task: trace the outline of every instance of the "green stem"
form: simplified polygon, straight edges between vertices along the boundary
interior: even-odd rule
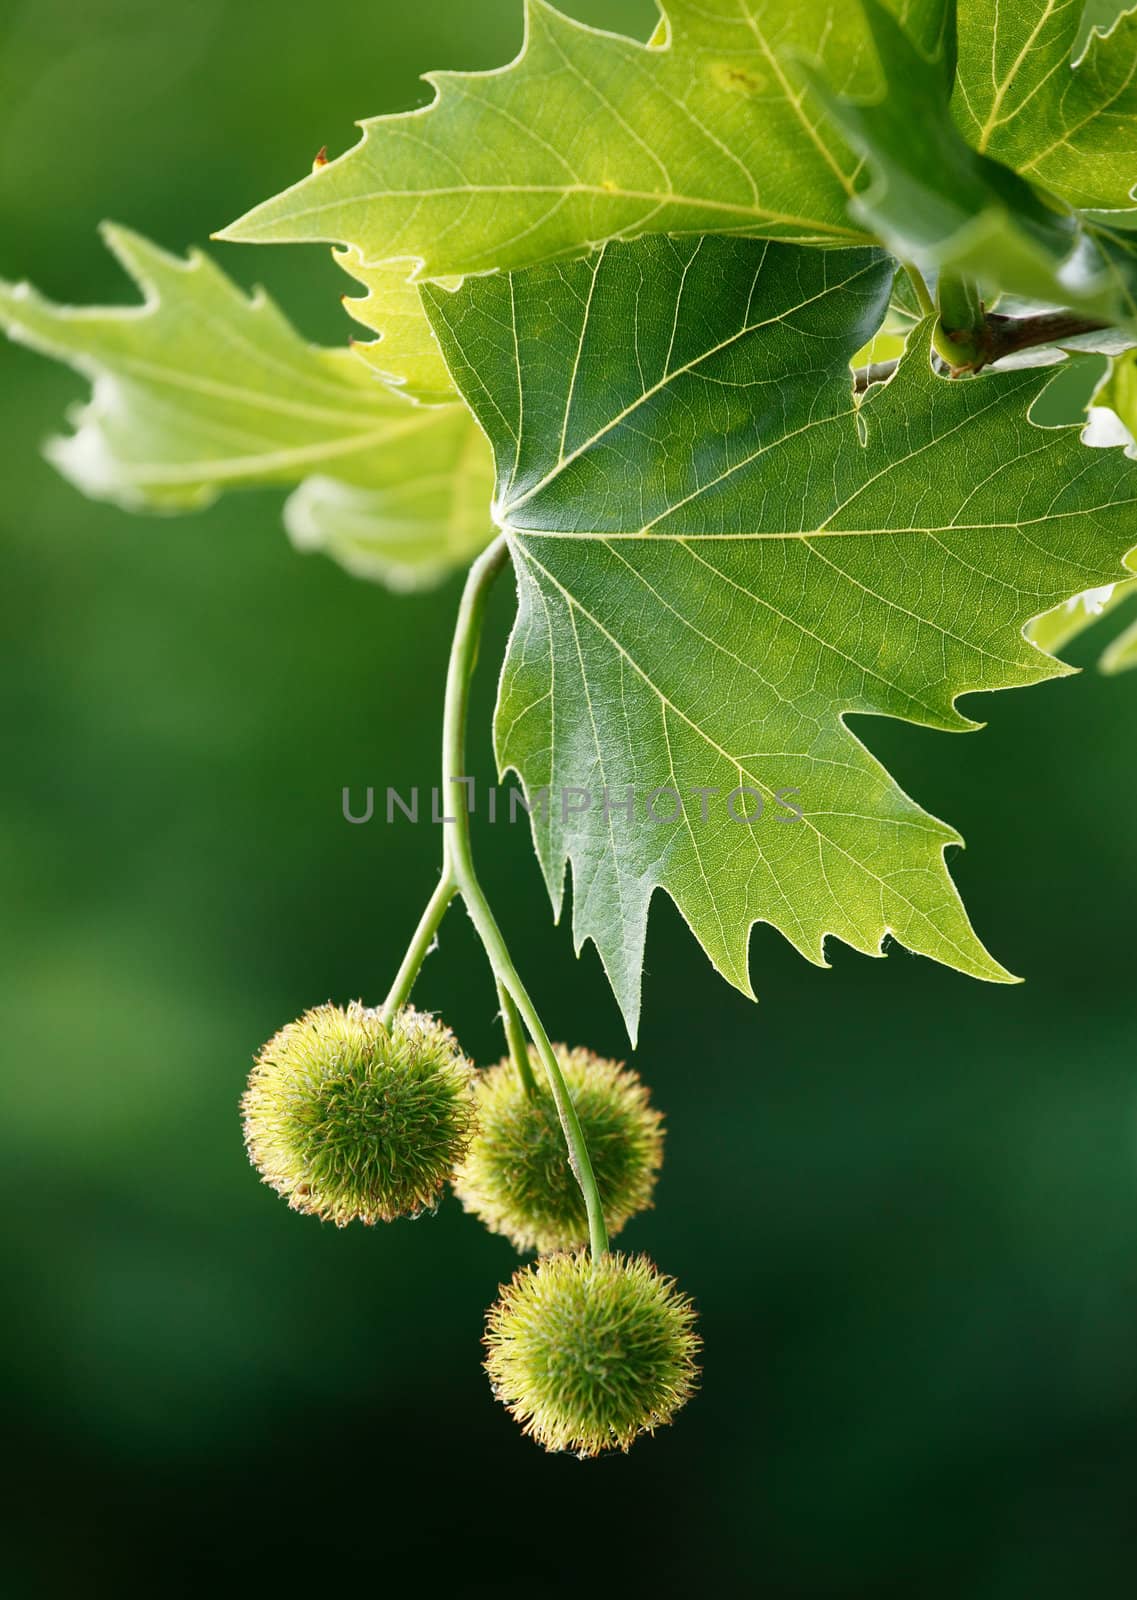
[[[935,315],[936,309],[925,280],[922,274],[912,263],[902,263],[905,272],[909,280],[921,312],[924,317]]]
[[[945,271],[940,274],[937,285],[937,295],[940,320],[950,337],[957,338],[968,334],[979,335],[985,327],[985,307],[978,286],[974,280],[955,273]]]
[[[408,1000],[421,966],[433,943],[437,930],[450,903],[457,891],[457,885],[449,873],[445,871],[425,910],[380,1013],[382,1021],[388,1025],[395,1014]]]
[[[531,1096],[536,1093],[537,1087],[529,1055],[528,1041],[520,1015],[510,993],[499,980],[497,987],[504,1031],[511,1060],[526,1093]]]
[[[985,362],[991,362],[1029,348],[1051,345],[1061,348],[1064,342],[1078,336],[1103,331],[1114,325],[1106,321],[1082,317],[1067,311],[1042,313],[1016,318],[993,312],[986,319],[984,352]]]
[[[470,568],[457,619],[447,679],[443,730],[442,796],[453,796],[454,820],[447,825],[443,880],[453,881],[463,898],[501,989],[511,998],[536,1047],[547,1076],[568,1149],[569,1161],[584,1196],[593,1258],[608,1253],[607,1230],[597,1185],[581,1125],[544,1026],[517,972],[507,946],[476,875],[472,853],[467,792],[464,780],[466,726],[470,686],[488,591],[509,556],[505,535],[500,535]]]

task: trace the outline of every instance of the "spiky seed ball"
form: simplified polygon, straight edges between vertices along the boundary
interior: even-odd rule
[[[554,1101],[536,1051],[530,1051],[538,1092],[527,1094],[513,1065],[507,1059],[475,1079],[478,1127],[453,1185],[465,1209],[478,1216],[492,1231],[506,1235],[519,1250],[553,1251],[578,1248],[589,1239],[584,1197],[567,1161],[564,1140]],[[647,1088],[634,1071],[584,1049],[553,1046],[582,1125],[604,1207],[609,1233],[615,1235],[631,1217],[650,1205],[662,1156],[662,1115],[651,1107]]]
[[[669,1422],[697,1386],[696,1356],[702,1342],[694,1331],[695,1315],[691,1301],[644,1256],[607,1255],[596,1260],[582,1252],[550,1255],[518,1270],[488,1314],[486,1367],[496,1396],[534,1439],[549,1451],[571,1450],[584,1459],[610,1449],[627,1450],[638,1435]]]
[[[357,1218],[366,1224],[416,1214],[433,1205],[467,1148],[475,1118],[471,1085],[474,1069],[463,1055],[451,1030],[429,1015],[404,1007],[386,1027],[377,1012],[354,1001],[346,1009],[330,1004],[318,1006],[282,1029],[260,1050],[242,1101],[245,1139],[250,1158],[263,1177],[296,1210],[344,1225]]]

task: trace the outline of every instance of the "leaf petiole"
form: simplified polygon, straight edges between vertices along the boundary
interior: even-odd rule
[[[917,267],[905,261],[902,265],[911,286],[922,316],[926,317],[936,315],[936,308],[924,277]]]
[[[933,335],[933,347],[953,371],[977,370],[981,365],[987,324],[983,302],[976,281],[953,272],[943,271],[939,276],[937,287],[938,319]]]

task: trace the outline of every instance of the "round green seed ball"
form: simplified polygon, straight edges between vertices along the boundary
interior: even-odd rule
[[[257,1056],[242,1103],[245,1140],[250,1159],[263,1178],[297,1210],[343,1226],[355,1218],[367,1224],[416,1214],[433,1205],[467,1149],[475,1118],[471,1084],[474,1070],[449,1029],[427,1014],[404,1007],[386,1027],[377,1012],[354,1001],[346,1009],[329,1004],[314,1008],[276,1034]]]
[[[536,1050],[529,1052],[537,1084],[536,1093],[527,1093],[513,1065],[507,1059],[476,1078],[477,1130],[454,1180],[454,1189],[464,1208],[476,1215],[493,1231],[506,1235],[519,1250],[555,1251],[578,1248],[589,1239],[584,1197],[569,1164],[555,1104]],[[650,1206],[662,1155],[662,1115],[651,1107],[647,1089],[634,1071],[583,1049],[553,1048],[584,1132],[610,1234],[615,1235],[633,1215]]]
[[[489,1353],[485,1364],[496,1395],[532,1438],[549,1451],[573,1451],[584,1459],[614,1448],[626,1451],[638,1435],[670,1422],[696,1387],[699,1344],[692,1302],[646,1258],[610,1254],[595,1260],[583,1253],[550,1255],[518,1270],[488,1314],[486,1342]]]

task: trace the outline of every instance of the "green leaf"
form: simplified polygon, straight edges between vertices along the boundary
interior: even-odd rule
[[[734,239],[653,240],[611,245],[585,259],[423,292],[452,373],[493,442],[497,473],[495,517],[511,541],[520,605],[502,676],[496,726],[499,767],[516,769],[532,801],[549,785],[553,803],[535,814],[534,839],[555,908],[572,862],[576,942],[594,940],[634,1036],[649,901],[657,888],[669,893],[722,974],[749,994],[748,937],[754,921],[771,922],[809,959],[822,965],[828,936],[877,955],[888,937],[976,977],[1008,978],[973,933],[943,860],[958,835],[907,797],[846,724],[850,714],[888,715],[951,731],[975,726],[955,708],[960,693],[1034,683],[1068,671],[1024,640],[1025,622],[1073,592],[1112,579],[1131,535],[1137,468],[1119,451],[1085,450],[1075,429],[1037,429],[1027,411],[1050,375],[1031,369],[952,383],[933,376],[926,326],[914,334],[897,374],[856,402],[847,363],[882,322],[894,267],[876,251],[822,252]],[[679,790],[684,814],[673,824],[644,825],[648,793],[660,787]],[[741,785],[763,799],[762,820],[730,821],[725,798]],[[617,804],[633,788],[636,824],[602,805],[604,789]],[[775,797],[795,790],[801,821]],[[705,822],[696,791],[713,787]],[[741,817],[758,802],[743,794],[734,803]],[[572,788],[596,797],[579,811]]]
[[[951,116],[954,49],[954,6],[943,7],[947,28],[935,55],[925,57],[879,0],[860,0],[873,36],[885,87],[869,99],[830,92],[818,74],[812,76],[819,95],[852,144],[866,157],[874,181],[851,200],[851,215],[898,254],[931,270],[948,271],[976,279],[994,294],[1006,290],[1116,320],[1137,318],[1137,257],[1132,236],[1089,220],[1038,194],[1020,174],[968,144]]]
[[[421,470],[408,476],[407,463],[398,452],[386,452],[374,462],[374,476],[385,473],[386,484],[366,488],[319,475],[306,479],[285,504],[285,526],[297,549],[324,551],[355,576],[378,581],[397,591],[429,587],[466,562],[487,542],[490,531],[488,509],[494,486],[491,453],[464,406],[450,406],[431,429],[431,451],[437,453],[438,470],[423,461]]]
[[[355,353],[369,363],[382,378],[415,400],[434,405],[455,401],[458,395],[423,309],[417,285],[411,279],[413,262],[394,260],[371,266],[363,264],[357,251],[347,248],[332,252],[341,266],[368,291],[361,297],[345,297],[344,304],[353,317],[377,336],[370,342],[354,342]]]
[[[352,567],[406,583],[434,579],[447,559],[466,559],[489,538],[490,451],[461,402],[426,409],[390,387],[350,350],[321,349],[306,342],[262,293],[247,296],[203,255],[176,258],[122,228],[105,228],[107,243],[144,292],[144,303],[129,307],[75,309],[50,304],[26,285],[0,284],[0,321],[11,337],[70,364],[92,381],[93,399],[73,414],[74,432],[47,444],[47,456],[82,492],[137,510],[179,511],[208,504],[226,487],[303,483],[288,524],[308,548],[318,544]],[[412,341],[395,338],[409,386],[426,385],[427,357],[411,359]]]
[[[660,232],[735,233],[826,245],[880,240],[905,259],[975,277],[992,293],[1007,291],[1137,326],[1137,237],[1125,224],[1137,172],[1137,13],[1126,13],[1105,36],[1096,30],[1076,66],[1070,58],[1082,18],[1079,0],[961,0],[958,55],[955,0],[876,0],[836,6],[787,0],[673,0],[647,45],[578,24],[539,0],[526,0],[526,41],[516,61],[494,73],[430,73],[437,99],[423,110],[366,121],[361,143],[226,229],[219,237],[249,242],[341,241],[354,271],[396,256],[414,258],[426,279],[525,265],[585,250],[597,241]]]
[[[1114,360],[1107,375],[1095,393],[1086,439],[1104,446],[1121,444],[1132,457],[1137,454],[1137,352],[1130,351]],[[1136,578],[1083,592],[1032,622],[1028,632],[1033,642],[1053,654],[1116,611],[1130,608],[1137,586]],[[1099,663],[1102,671],[1113,674],[1137,666],[1137,621],[1132,621],[1106,646]],[[1127,555],[1126,566],[1137,574],[1137,547]]]
[[[1134,204],[1137,181],[1137,10],[1126,10],[1108,29],[1094,28],[1077,62],[1072,59],[1081,31],[1084,0],[961,0],[957,79],[953,113],[973,148],[990,155],[1079,208],[1095,209],[1127,208]]]
[[[360,144],[217,235],[238,242],[340,241],[366,263],[412,255],[427,278],[513,267],[584,249],[593,241],[652,232],[741,232],[808,242],[847,243],[863,236],[849,220],[845,206],[856,185],[859,162],[817,104],[809,104],[797,56],[817,59],[842,92],[870,91],[877,79],[863,20],[855,5],[823,6],[778,0],[675,0],[666,7],[667,28],[646,45],[576,23],[539,0],[527,0],[524,49],[511,65],[491,73],[428,73],[438,97],[425,110],[367,120]]]

